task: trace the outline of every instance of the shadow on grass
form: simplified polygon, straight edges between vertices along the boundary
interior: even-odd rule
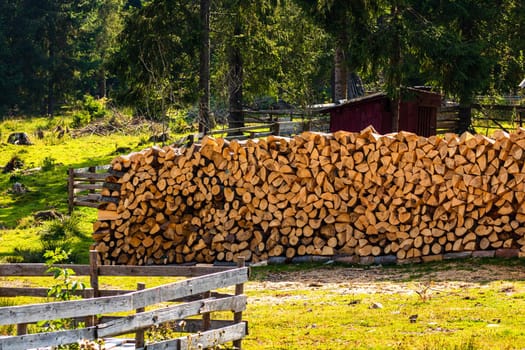
[[[25,174],[23,172],[17,176],[17,181],[23,184],[29,191],[22,194],[15,194],[8,192],[12,186],[14,181],[10,181],[11,174],[0,174],[0,190],[5,197],[5,202],[0,201],[0,224],[7,228],[15,228],[19,223],[21,219],[30,216],[39,211],[53,209],[55,209],[64,214],[67,214],[68,208],[68,187],[67,189],[68,168],[79,168],[94,165],[104,165],[110,163],[106,156],[102,158],[69,165],[60,165],[49,171],[38,171]]]
[[[53,209],[63,214],[68,215],[68,200],[67,175],[69,167],[78,168],[94,165],[109,164],[108,158],[102,157],[98,160],[92,160],[70,165],[57,165],[54,169],[47,171],[22,172],[16,175],[16,181],[21,182],[29,191],[21,194],[14,194],[9,191],[14,182],[10,178],[12,174],[0,174],[0,192],[3,197],[0,201],[0,237],[3,230],[25,230],[19,226],[24,221],[28,222],[34,227],[40,227],[42,222],[32,222],[34,214],[40,211]],[[74,212],[80,216],[82,236],[72,242],[71,246],[77,262],[88,263],[89,259],[89,249],[93,241],[91,237],[91,226],[96,216],[96,210],[91,208],[77,208]],[[17,256],[15,251],[0,251],[0,257]],[[22,241],[17,245],[22,248],[26,245]],[[40,239],[36,235],[35,240]]]
[[[254,281],[283,282],[300,282],[312,285],[327,283],[349,283],[356,282],[363,283],[370,282],[385,283],[389,282],[402,283],[418,282],[423,283],[442,281],[454,281],[483,284],[501,280],[518,282],[525,281],[525,260],[516,258],[509,259],[499,258],[477,258],[473,259],[449,260],[417,264],[403,265],[372,265],[368,266],[339,264],[324,264],[316,263],[275,265],[252,267],[250,279]]]

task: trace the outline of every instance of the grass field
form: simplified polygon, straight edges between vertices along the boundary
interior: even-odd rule
[[[521,349],[525,347],[525,333],[521,326],[525,319],[519,311],[524,307],[525,288],[523,262],[504,262],[502,266],[495,262],[467,261],[463,262],[445,262],[432,266],[412,266],[370,269],[352,267],[324,266],[310,267],[310,273],[303,267],[296,267],[296,271],[276,271],[270,274],[269,281],[259,275],[258,284],[248,285],[249,307],[246,317],[250,322],[252,331],[246,342],[249,349],[500,349]],[[498,270],[496,275],[482,273]]]
[[[317,265],[290,265],[253,268],[251,280],[246,286],[249,306],[243,317],[249,322],[250,333],[244,343],[246,349],[525,349],[525,312],[525,282],[524,262],[520,260],[469,260],[461,262],[444,262],[412,266],[365,268],[357,266]],[[89,135],[76,138],[68,137],[58,138],[51,131],[57,125],[67,125],[68,119],[31,118],[22,120],[12,119],[0,123],[0,166],[5,166],[15,155],[24,163],[17,171],[0,174],[0,261],[16,255],[16,249],[42,250],[39,236],[46,225],[33,219],[34,212],[52,208],[66,214],[67,206],[66,168],[106,164],[117,155],[119,149],[131,151],[147,147],[148,133],[138,132],[132,135],[114,134],[105,137]],[[78,262],[87,263],[88,248],[91,243],[91,225],[96,217],[96,210],[80,207],[74,211],[79,223],[80,233],[72,242]],[[143,281],[152,286],[172,281],[168,278],[137,279],[126,277],[101,279],[102,286],[129,289]],[[32,146],[17,146],[4,143],[10,132],[23,131],[32,136],[38,128],[48,130],[43,140],[34,139]],[[53,282],[49,279],[12,279],[0,278],[0,285],[25,285],[48,286]],[[15,194],[10,191],[14,182],[23,183],[29,191],[23,194]],[[26,303],[31,300],[17,298],[13,300],[0,299],[1,304]]]
[[[245,349],[488,349],[525,349],[525,315],[521,311],[525,306],[525,280],[524,262],[519,260],[482,260],[448,261],[426,265],[371,267],[332,265],[284,265],[252,268],[252,277],[245,287],[249,303],[243,318],[249,323],[249,334],[243,343]],[[103,277],[100,284],[105,288],[133,289],[140,280],[150,287],[174,281],[172,278]],[[2,285],[18,284],[40,286],[50,286],[53,282],[51,278],[4,279]],[[211,318],[231,319],[231,315],[215,314]],[[14,302],[27,303],[32,300],[19,298]],[[7,304],[5,297],[1,302]]]
[[[58,126],[65,128],[71,121],[66,117],[49,118],[10,119],[0,123],[0,167],[4,167],[16,156],[21,163],[20,168],[12,172],[0,172],[0,258],[15,255],[15,248],[27,250],[39,250],[38,232],[42,230],[43,224],[34,220],[32,215],[39,211],[53,209],[67,214],[67,169],[107,164],[121,152],[127,153],[149,147],[152,143],[147,141],[149,135],[140,130],[130,135],[114,133],[109,136],[88,135],[74,138],[67,135],[59,139],[53,130]],[[90,237],[92,224],[96,218],[96,211],[88,208],[80,208],[75,210],[83,236],[74,241],[78,260],[87,263],[89,246],[92,242]],[[7,144],[6,140],[11,132],[27,132],[33,144],[28,146]],[[23,184],[28,191],[22,194],[12,193],[11,189],[15,181]],[[35,135],[37,130],[45,130],[44,139],[38,139]]]

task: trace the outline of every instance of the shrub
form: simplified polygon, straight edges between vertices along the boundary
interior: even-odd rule
[[[58,248],[52,251],[48,251],[43,255],[46,259],[47,272],[53,274],[55,284],[48,289],[48,297],[52,297],[55,301],[70,301],[77,290],[84,290],[85,286],[83,282],[77,280],[73,269],[55,266],[57,264],[64,263],[69,260],[69,252]],[[86,326],[82,323],[77,324],[74,319],[65,318],[63,319],[57,319],[40,321],[36,324],[45,332],[54,332],[69,329],[73,329],[77,327],[82,328]],[[81,348],[78,342],[67,345],[59,345],[56,349],[73,350],[77,350]]]
[[[72,125],[73,128],[78,128],[86,125],[90,123],[91,121],[91,117],[89,113],[83,110],[79,110],[74,112],[72,118],[73,118]]]
[[[22,160],[18,155],[14,155],[4,167],[3,169],[3,173],[7,173],[12,172],[18,169],[20,169],[24,166],[24,162]]]
[[[66,217],[62,219],[58,219],[47,222],[44,227],[40,232],[40,241],[42,245],[43,252],[50,251],[55,251],[56,249],[60,249],[68,251],[72,246],[72,238],[81,236],[81,232],[79,226],[79,219],[74,216],[70,217]]]
[[[171,123],[170,127],[175,133],[180,134],[186,133],[189,131],[191,131],[191,127],[184,118],[177,118]]]
[[[92,120],[102,118],[106,116],[107,115],[107,111],[105,107],[105,104],[103,100],[98,100],[93,97],[90,95],[85,95],[84,98],[82,106],[83,106],[83,109],[87,111],[92,119]]]
[[[44,257],[44,253],[42,250],[34,249],[30,249],[14,248],[14,256],[6,257],[6,262],[11,263],[41,263],[45,261]]]
[[[98,100],[90,95],[85,95],[82,101],[77,102],[77,108],[72,117],[73,119],[71,127],[78,128],[84,126],[97,119],[104,118],[108,113],[105,104],[104,100]]]
[[[43,171],[50,171],[54,169],[56,164],[55,159],[49,156],[47,156],[43,159],[42,164],[41,168],[42,170]]]
[[[20,229],[26,229],[38,226],[38,221],[37,223],[34,217],[35,216],[28,216],[21,218],[17,223],[17,228]]]

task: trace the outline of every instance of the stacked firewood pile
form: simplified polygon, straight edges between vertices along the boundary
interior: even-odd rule
[[[289,139],[277,137],[242,142],[205,138],[201,144],[182,149],[169,147],[149,149],[114,159],[103,193],[106,203],[99,210],[99,220],[94,225],[94,238],[106,264],[152,264],[196,262],[233,261],[240,255],[253,262],[276,256],[291,258],[306,255],[396,256],[398,260],[456,252],[508,248],[525,250],[525,129],[509,134],[499,131],[491,138],[470,134],[423,137],[404,132],[379,136],[369,127],[360,133],[340,132],[325,134],[307,132]]]

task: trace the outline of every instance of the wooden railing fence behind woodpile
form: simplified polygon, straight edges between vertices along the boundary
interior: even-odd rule
[[[237,128],[219,129],[210,131],[208,135],[215,137],[222,137],[226,139],[235,139],[239,140],[266,137],[271,135],[280,136],[284,136],[297,135],[304,131],[310,130],[310,121],[276,121],[272,122],[258,123],[255,125],[246,126]]]
[[[457,131],[459,123],[459,109],[454,106],[452,107],[442,107],[438,112],[436,123],[436,134],[454,133]]]
[[[68,207],[70,215],[75,206],[84,206],[97,208],[100,203],[102,195],[102,191],[106,177],[108,176],[107,170],[111,167],[108,165],[104,165],[100,166],[94,166],[83,168],[68,168]]]
[[[86,299],[68,301],[5,307],[0,307],[0,325],[17,325],[17,336],[0,337],[0,350],[8,349],[12,350],[69,344],[82,340],[95,341],[99,339],[136,332],[135,347],[138,349],[194,349],[198,343],[205,348],[232,342],[236,348],[241,348],[241,340],[246,334],[246,323],[242,321],[242,313],[246,307],[246,298],[243,294],[243,284],[248,280],[248,268],[244,266],[244,261],[240,259],[238,267],[200,266],[110,266],[98,265],[97,252],[92,251],[90,265],[56,265],[72,269],[79,276],[90,276],[90,287],[76,294]],[[98,280],[100,276],[169,276],[190,278],[156,287],[145,289],[144,283],[139,283],[137,290],[100,290]],[[27,325],[45,320],[70,319],[88,320],[87,326],[82,328],[41,333],[27,334]],[[151,327],[180,321],[184,319],[184,327],[173,331],[180,333],[194,333],[183,337],[170,339],[144,345],[144,331]],[[0,264],[0,276],[47,276],[47,266],[43,264]],[[19,287],[0,287],[0,297],[28,296],[47,297],[47,288]],[[233,320],[212,320],[210,314],[219,311],[233,311]],[[235,294],[220,293],[215,290],[235,285]],[[106,316],[118,312],[131,313],[126,317]],[[162,308],[152,309],[153,305],[163,303]],[[186,319],[199,314],[203,319]],[[163,305],[167,302],[177,302],[168,306]],[[144,311],[147,306],[150,311]]]
[[[485,128],[485,134],[489,134],[496,130],[500,129],[509,132],[513,131],[516,127],[522,127],[525,114],[525,106],[512,104],[489,104],[480,102],[472,105],[472,111],[478,113],[472,113],[472,124],[480,133]],[[459,116],[459,106],[455,105],[440,108],[437,118],[436,134],[457,133],[460,121]]]

